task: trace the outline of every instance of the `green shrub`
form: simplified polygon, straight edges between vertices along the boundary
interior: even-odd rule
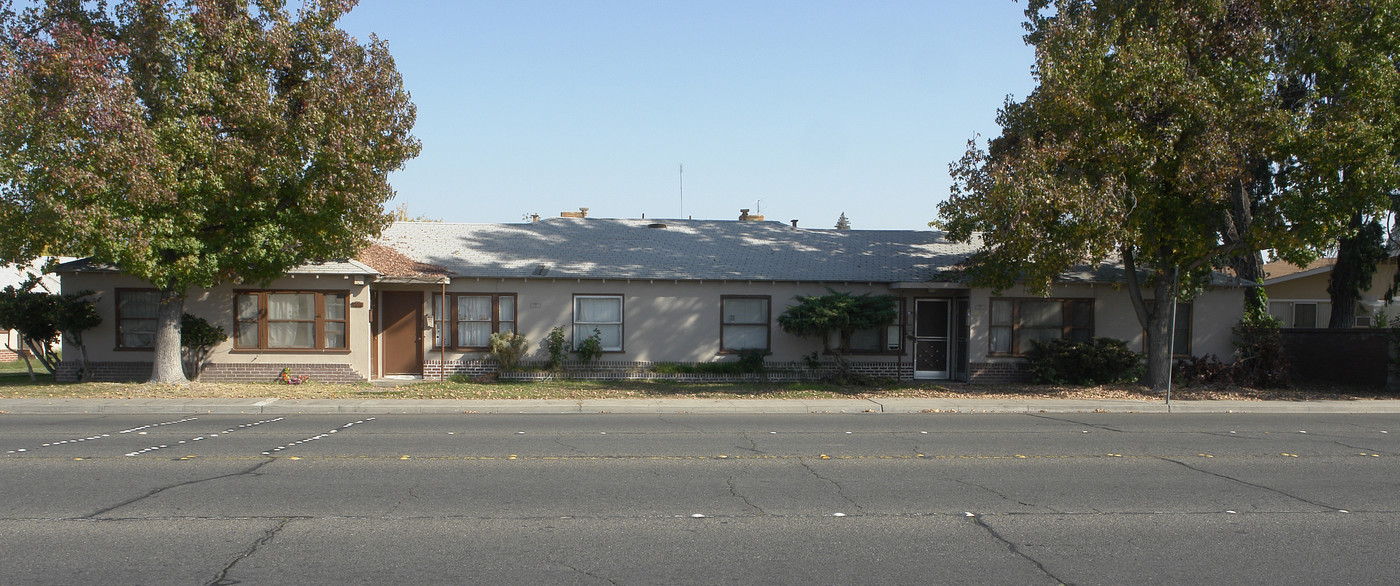
[[[549,370],[557,370],[561,367],[569,352],[568,347],[567,338],[562,327],[557,326],[550,331],[546,338],[545,345],[549,355],[549,360],[547,366]]]
[[[717,375],[762,374],[767,371],[763,361],[767,352],[760,350],[744,350],[739,353],[738,361],[704,362],[689,364],[666,362],[652,364],[651,371],[658,374],[704,374]]]
[[[1046,342],[1034,341],[1032,349],[1026,354],[1029,360],[1028,369],[1034,381],[1039,383],[1085,385],[1131,382],[1140,379],[1144,365],[1140,355],[1128,349],[1124,341],[1108,338],[1095,338],[1088,341],[1061,339]]]
[[[529,343],[525,336],[512,332],[499,332],[491,335],[490,340],[490,346],[491,352],[499,364],[501,370],[507,372],[517,370],[521,361],[529,347]]]
[[[681,364],[670,362],[662,362],[660,363],[653,363],[651,368],[652,372],[659,374],[681,374],[688,373],[689,371],[687,366]]]
[[[1260,388],[1283,388],[1289,386],[1291,379],[1291,363],[1285,351],[1281,331],[1276,327],[1249,327],[1243,321],[1232,329],[1233,342],[1236,347],[1233,376],[1235,383],[1242,386]]]
[[[741,373],[748,373],[763,374],[766,372],[765,359],[767,351],[759,349],[747,349],[739,351],[739,359],[737,364]]]
[[[579,344],[576,351],[580,361],[590,364],[600,359],[603,353],[603,349],[601,341],[601,330],[595,329],[593,334]]]
[[[1173,370],[1173,380],[1183,386],[1212,385],[1227,385],[1233,383],[1238,369],[1234,363],[1226,363],[1222,361],[1214,354],[1210,354],[1203,357],[1184,357],[1175,362]]]

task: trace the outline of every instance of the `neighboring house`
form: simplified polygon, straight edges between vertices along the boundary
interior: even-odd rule
[[[60,291],[60,279],[55,274],[44,274],[43,269],[48,260],[48,257],[34,260],[28,265],[0,265],[0,289],[10,286],[20,288],[33,275],[40,275],[40,281],[36,290],[55,294]],[[22,342],[18,333],[12,330],[2,330],[0,334],[0,362],[12,362],[19,358],[18,352],[28,352],[22,346]],[[73,257],[58,257],[59,262],[72,261]]]
[[[1321,258],[1303,268],[1281,261],[1264,264],[1265,278],[1264,287],[1269,299],[1269,313],[1282,321],[1285,328],[1326,328],[1330,322],[1331,304],[1328,288],[1331,272],[1336,263],[1336,258]],[[1398,316],[1396,310],[1388,310],[1384,295],[1394,278],[1397,269],[1395,256],[1378,265],[1370,287],[1363,292],[1356,308],[1356,327],[1372,327],[1374,314],[1377,310],[1386,311],[1392,319]]]
[[[604,348],[603,367],[620,371],[653,362],[724,362],[747,348],[767,351],[769,363],[799,364],[822,348],[820,340],[798,338],[782,332],[775,319],[800,295],[821,295],[830,290],[897,296],[899,320],[889,327],[858,332],[836,343],[846,347],[858,371],[878,377],[993,382],[1021,379],[1030,340],[1107,335],[1141,348],[1143,335],[1117,268],[1068,272],[1046,297],[1032,296],[1020,288],[998,293],[957,282],[955,269],[976,247],[949,242],[941,232],[808,229],[778,222],[562,218],[519,224],[395,223],[356,260],[304,266],[269,284],[242,283],[189,292],[185,310],[228,330],[231,340],[215,348],[200,380],[272,380],[283,367],[325,381],[477,374],[492,370],[487,344],[492,332],[516,331],[530,339],[532,361],[545,358],[544,340],[552,328],[562,327],[575,343],[597,332]],[[59,268],[65,290],[102,290],[103,326],[87,335],[93,375],[111,379],[139,379],[149,375],[156,290],[113,269],[78,260]],[[1180,308],[1177,353],[1231,355],[1230,330],[1242,314],[1242,287],[1220,275],[1213,287]]]

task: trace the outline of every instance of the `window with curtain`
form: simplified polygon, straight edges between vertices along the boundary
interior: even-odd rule
[[[757,349],[768,350],[770,346],[770,298],[766,296],[762,297],[734,296],[721,296],[721,352]]]
[[[117,348],[148,350],[153,348],[158,316],[159,292],[155,290],[134,290],[118,289],[116,294],[117,338]]]
[[[433,298],[434,324],[434,345],[439,348],[443,347],[476,350],[489,348],[490,336],[495,333],[515,332],[516,310],[516,296],[512,294],[499,294],[449,293],[445,311],[442,294],[435,294]]]
[[[990,302],[989,331],[989,350],[990,354],[1021,355],[1030,350],[1034,341],[1046,341],[1064,338],[1089,341],[1093,335],[1093,311],[1091,299],[1027,299],[993,298]]]
[[[235,348],[246,349],[307,350],[340,350],[348,348],[348,328],[347,293],[337,292],[278,291],[243,291],[235,294]]]
[[[622,295],[576,295],[574,300],[573,345],[576,350],[582,342],[596,333],[600,338],[604,351],[622,351],[623,315]]]

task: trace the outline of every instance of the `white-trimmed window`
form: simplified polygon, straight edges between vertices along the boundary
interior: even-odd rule
[[[721,352],[725,353],[746,350],[770,350],[771,325],[770,312],[771,298],[767,296],[722,296],[721,301],[722,316],[721,331]]]
[[[240,291],[235,294],[235,349],[262,349],[300,351],[321,350],[344,350],[348,348],[348,334],[347,293],[315,291]]]
[[[577,350],[582,342],[596,333],[599,337],[604,351],[619,352],[623,350],[623,299],[621,295],[574,295],[573,319],[573,347]]]
[[[160,294],[156,289],[117,289],[116,295],[117,337],[117,348],[124,350],[153,350],[158,317]]]
[[[449,303],[447,309],[443,310],[443,297],[440,293],[433,296],[434,332],[434,347],[441,348],[444,343],[444,335],[451,336],[447,341],[447,347],[460,349],[479,350],[489,349],[491,334],[516,331],[516,294],[461,293],[448,295]]]

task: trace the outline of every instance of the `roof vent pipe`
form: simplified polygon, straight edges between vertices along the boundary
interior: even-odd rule
[[[800,220],[794,219],[790,221],[793,228],[797,228],[798,226],[798,221]]]

